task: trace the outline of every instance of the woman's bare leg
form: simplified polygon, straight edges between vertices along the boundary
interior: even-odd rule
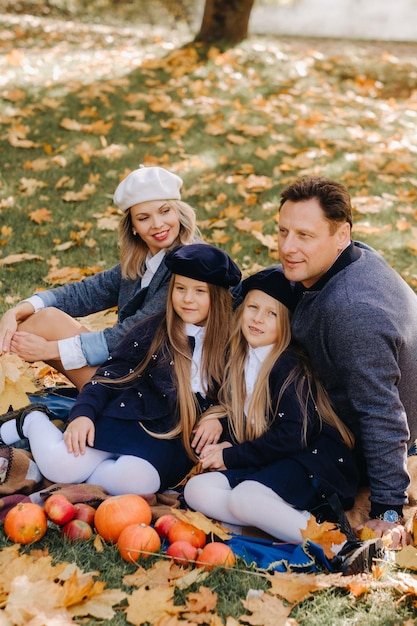
[[[90,331],[79,322],[67,314],[53,307],[48,307],[32,315],[19,324],[18,331],[23,331],[42,338],[49,342],[54,342],[79,335]],[[59,358],[55,359],[50,359],[38,358],[34,356],[33,360],[43,360],[65,376],[80,390],[90,379],[96,371],[97,367],[86,366],[78,369],[69,370],[65,370]]]

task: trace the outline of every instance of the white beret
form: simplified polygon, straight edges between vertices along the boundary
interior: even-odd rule
[[[158,200],[181,200],[180,191],[183,181],[180,177],[160,167],[147,167],[142,166],[131,172],[118,186],[113,197],[114,202],[122,211],[126,211],[136,204],[147,201]]]

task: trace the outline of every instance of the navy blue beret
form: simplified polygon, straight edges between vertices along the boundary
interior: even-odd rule
[[[238,266],[225,252],[218,248],[209,244],[201,243],[195,243],[179,247],[168,253],[165,257],[165,263],[170,271],[174,274],[177,274],[201,281],[227,288],[239,284],[241,277],[241,272]]]
[[[285,276],[281,268],[277,266],[272,266],[256,273],[244,280],[241,285],[241,296],[244,298],[250,290],[258,290],[262,291],[283,304],[292,312],[295,308],[297,300],[290,282]]]

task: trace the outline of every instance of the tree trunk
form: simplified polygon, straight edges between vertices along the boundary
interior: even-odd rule
[[[234,44],[243,40],[247,37],[249,20],[254,0],[206,0],[202,23],[199,32],[196,36],[196,41],[210,42],[219,41],[224,41]]]

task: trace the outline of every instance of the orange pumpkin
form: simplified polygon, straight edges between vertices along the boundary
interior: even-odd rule
[[[211,570],[216,566],[220,565],[226,567],[233,567],[236,561],[235,555],[234,554],[230,547],[223,543],[219,542],[211,542],[206,544],[197,557],[197,567],[203,567],[206,569]]]
[[[94,524],[97,532],[104,540],[116,543],[122,530],[130,525],[143,523],[150,524],[152,517],[152,512],[150,506],[146,500],[139,495],[131,494],[125,494],[123,495],[111,496],[103,501],[96,510],[94,518]]]
[[[168,540],[170,544],[176,541],[186,541],[197,548],[202,548],[206,543],[206,535],[204,532],[193,525],[181,520],[171,526],[168,533]]]
[[[139,557],[146,558],[160,549],[161,543],[158,533],[149,525],[143,523],[139,524],[134,524],[124,528],[121,532],[117,542],[117,546],[120,554],[125,561],[133,562],[137,561]]]
[[[45,534],[47,530],[47,517],[42,507],[34,503],[19,503],[7,512],[4,521],[4,529],[5,533],[9,539],[16,543],[23,544],[27,544],[35,542],[41,539]]]

